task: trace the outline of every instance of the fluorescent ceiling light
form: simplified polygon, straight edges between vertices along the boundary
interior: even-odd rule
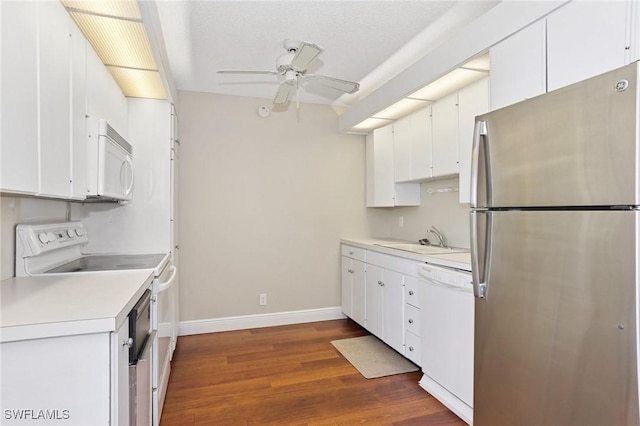
[[[60,0],[63,4],[70,12],[76,10],[85,13],[101,15],[125,19],[141,20],[141,16],[137,1],[107,1],[103,0],[99,1],[93,0]]]
[[[149,70],[156,70],[156,65],[144,27],[142,23],[81,13],[71,12],[71,15],[105,65],[110,66],[119,66]]]
[[[471,60],[461,66],[461,68],[469,69],[474,70],[479,70],[488,72],[490,68],[490,58],[488,53],[484,54]]]
[[[435,101],[449,94],[454,92],[460,88],[468,85],[487,76],[489,74],[484,71],[477,71],[458,68],[430,84],[407,96],[410,98]]]
[[[167,99],[167,95],[163,86],[147,34],[141,18],[139,7],[136,1],[61,0],[69,13],[118,84],[125,96],[159,99]]]
[[[157,99],[167,99],[163,84],[160,75],[158,71],[153,71],[107,66],[112,75],[125,94],[130,97]]]
[[[489,53],[486,53],[471,60],[437,80],[420,89],[353,127],[351,131],[356,133],[360,132],[365,133],[388,124],[417,110],[427,106],[433,102],[459,90],[464,87],[488,76],[490,65]]]
[[[393,120],[372,117],[365,120],[360,123],[352,128],[352,132],[357,132],[361,131],[365,133],[377,128],[384,126],[393,122]]]
[[[432,102],[424,100],[406,98],[399,101],[380,112],[373,115],[373,117],[378,118],[394,120],[398,119],[412,112],[422,108],[430,104]]]

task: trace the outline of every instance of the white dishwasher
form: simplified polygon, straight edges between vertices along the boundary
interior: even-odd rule
[[[423,376],[419,385],[434,396],[466,422],[471,425],[473,416],[473,382],[474,346],[474,298],[470,272],[426,263],[419,271],[420,284],[421,324],[421,333],[422,339],[421,356]]]

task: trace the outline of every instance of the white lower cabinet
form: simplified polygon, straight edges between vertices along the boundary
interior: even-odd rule
[[[418,365],[420,365],[420,325],[419,304],[417,294],[417,271],[421,262],[342,244],[341,248],[342,260],[342,309],[343,313],[364,327],[391,347]]]
[[[127,319],[117,332],[67,336],[0,343],[2,380],[1,385],[0,409],[4,424],[45,424],[58,423],[68,425],[129,425],[129,383],[128,348],[121,343],[129,338]]]
[[[405,320],[405,356],[417,365],[421,367],[421,328],[420,315],[419,290],[418,279],[415,277],[404,276]]]
[[[401,274],[372,264],[367,264],[365,277],[366,287],[366,328],[398,352],[403,353],[403,344],[404,338],[402,331],[404,314],[403,309],[403,278]]]
[[[112,419],[116,420],[115,424],[120,425],[125,425],[129,424],[130,418],[129,406],[130,398],[130,388],[129,377],[130,373],[129,364],[129,347],[126,343],[129,339],[129,320],[127,319],[120,327],[117,332],[111,334],[111,347],[110,372],[112,380],[110,389],[112,402],[110,407]]]
[[[364,327],[365,325],[365,262],[364,264],[366,249],[343,245],[341,247],[341,300],[342,312],[359,324]]]

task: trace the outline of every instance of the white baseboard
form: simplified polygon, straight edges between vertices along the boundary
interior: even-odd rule
[[[180,322],[179,331],[179,336],[246,329],[303,323],[347,318],[342,312],[341,307],[332,307],[330,308],[324,308],[307,310],[283,312],[232,317],[216,318],[201,320],[184,321]]]

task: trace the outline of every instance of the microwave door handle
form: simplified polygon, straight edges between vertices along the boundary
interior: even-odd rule
[[[126,196],[130,195],[133,187],[134,182],[133,167],[131,159],[127,156],[125,160],[121,165],[120,172],[120,179],[121,187],[124,191],[125,195]],[[127,187],[127,183],[126,185],[127,168],[131,178]]]

